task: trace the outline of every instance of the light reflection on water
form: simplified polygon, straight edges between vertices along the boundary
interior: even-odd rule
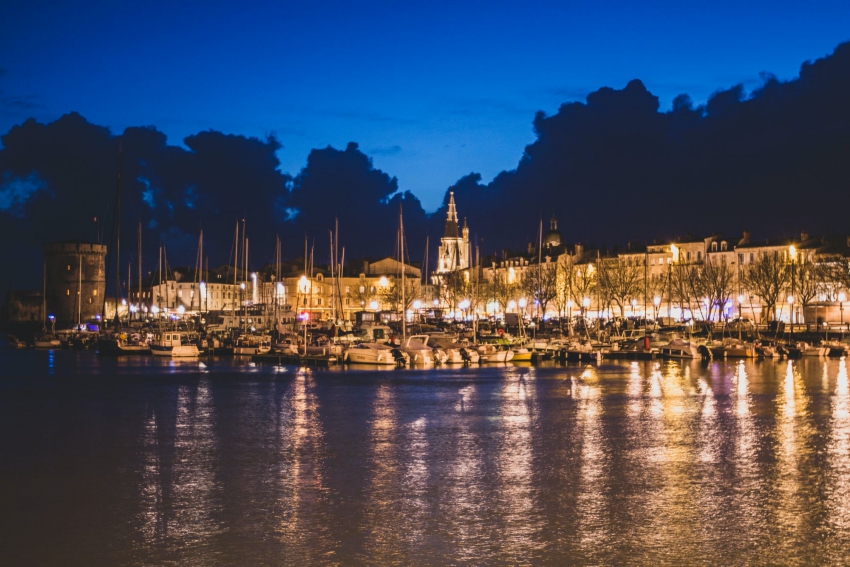
[[[680,362],[658,361],[541,367],[519,366],[419,370],[357,371],[251,366],[227,360],[180,361],[98,359],[86,353],[0,353],[6,373],[0,381],[0,496],[6,536],[0,550],[14,564],[284,564],[288,565],[535,564],[840,564],[850,544],[850,390],[846,360]],[[38,545],[51,533],[51,545]]]

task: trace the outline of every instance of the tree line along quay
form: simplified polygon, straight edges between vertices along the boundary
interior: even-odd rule
[[[121,321],[177,319],[261,330],[294,329],[308,320],[311,325],[344,325],[365,320],[397,321],[403,311],[407,319],[438,318],[456,320],[521,318],[541,321],[557,319],[560,328],[581,318],[608,320],[618,317],[687,322],[721,323],[737,317],[761,325],[774,321],[819,328],[844,326],[844,305],[850,285],[850,237],[823,237],[801,233],[797,239],[755,240],[747,231],[736,237],[718,235],[604,249],[565,243],[554,214],[545,233],[541,220],[537,242],[529,242],[523,251],[485,256],[471,240],[465,218],[461,226],[452,193],[434,268],[411,261],[400,245],[394,258],[348,261],[342,257],[330,231],[330,249],[323,254],[312,245],[301,258],[283,262],[278,241],[275,262],[253,268],[246,235],[237,227],[230,262],[210,269],[200,243],[194,267],[170,267],[165,247],[160,250],[156,270],[145,272],[137,256],[120,272],[119,285],[107,280],[107,246],[75,242],[45,245],[44,291],[10,291],[4,312],[7,324],[61,325],[114,319],[116,311]],[[321,254],[331,260],[319,266],[316,260]]]

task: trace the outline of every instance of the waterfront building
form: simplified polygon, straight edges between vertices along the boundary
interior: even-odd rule
[[[106,290],[105,267],[106,245],[87,242],[70,241],[45,245],[43,249],[45,264],[46,316],[53,315],[57,326],[66,326],[76,323],[79,317],[81,322],[92,320],[102,313],[104,294]]]

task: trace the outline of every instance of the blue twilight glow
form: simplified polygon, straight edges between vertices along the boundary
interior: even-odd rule
[[[632,78],[640,78],[668,109],[674,97],[683,92],[702,103],[712,91],[742,83],[747,90],[757,86],[763,70],[788,80],[796,75],[801,61],[823,57],[849,36],[850,2],[840,1],[806,3],[774,1],[692,3],[670,2],[534,3],[530,5],[496,2],[260,2],[238,6],[217,2],[144,3],[84,2],[5,2],[0,9],[0,134],[31,116],[46,122],[75,110],[94,123],[107,125],[117,134],[127,126],[153,125],[167,134],[172,144],[204,129],[258,136],[274,131],[285,147],[279,152],[283,170],[296,174],[305,164],[310,149],[356,141],[378,167],[398,177],[400,189],[414,191],[428,211],[437,207],[447,186],[471,171],[480,172],[486,182],[500,171],[514,168],[534,135],[531,124],[537,109],[552,114],[565,101],[578,100],[601,86],[623,87]],[[9,207],[22,189],[7,188],[0,197]]]

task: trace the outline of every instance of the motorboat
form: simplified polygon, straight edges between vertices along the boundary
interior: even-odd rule
[[[256,354],[264,354],[270,352],[271,348],[271,337],[268,335],[242,335],[234,341],[233,355],[247,355],[252,356]]]
[[[603,352],[602,348],[587,342],[582,343],[576,342],[571,342],[567,347],[562,350],[564,360],[571,362],[587,362],[600,361],[603,356]]]
[[[58,338],[51,334],[42,333],[36,336],[33,343],[35,348],[50,349],[56,349],[61,347],[61,342]]]
[[[353,364],[389,365],[398,366],[403,366],[409,363],[410,357],[398,348],[389,346],[381,343],[360,343],[345,350],[344,361]]]
[[[830,351],[830,347],[812,345],[808,343],[802,342],[798,342],[796,346],[800,349],[801,355],[804,357],[826,357]]]
[[[724,343],[724,353],[726,358],[755,358],[757,355],[754,345],[732,340]]]
[[[664,345],[660,348],[660,355],[665,358],[684,359],[701,359],[705,353],[701,353],[698,345],[689,341],[681,339],[673,339],[668,344]]]
[[[436,358],[434,351],[428,344],[429,335],[412,335],[405,339],[400,348],[405,353],[410,356],[410,361],[412,365],[425,365],[438,364],[444,361]]]
[[[759,358],[775,358],[779,356],[779,353],[776,345],[768,341],[762,340],[754,342],[754,347],[756,354]]]
[[[465,342],[458,342],[448,335],[442,334],[433,334],[429,336],[429,344],[433,344],[435,349],[441,350],[445,356],[444,364],[456,364],[477,363],[481,360],[479,353]]]
[[[514,362],[530,362],[532,359],[532,351],[524,347],[512,348],[513,353],[513,357],[510,359]]]
[[[480,363],[504,363],[512,360],[514,356],[513,350],[509,349],[500,349],[492,344],[483,344],[478,346],[478,351],[480,358]]]
[[[126,355],[142,355],[150,354],[151,350],[147,340],[137,331],[131,329],[129,330],[123,330],[110,336],[100,338],[97,343],[98,354],[123,356]]]
[[[152,354],[156,356],[181,357],[196,357],[201,355],[197,345],[190,341],[187,333],[179,331],[160,331],[155,334],[154,338],[150,343],[150,349]]]

